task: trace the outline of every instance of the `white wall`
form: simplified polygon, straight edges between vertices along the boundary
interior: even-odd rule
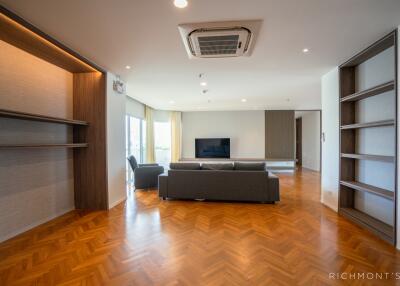
[[[138,101],[128,96],[126,96],[126,114],[128,114],[137,118],[144,119],[145,117],[145,105]]]
[[[338,191],[339,169],[339,75],[337,67],[323,76],[321,80],[321,91],[322,113],[322,131],[324,139],[322,142],[322,154],[321,158],[322,162],[321,185],[321,202],[331,208],[337,211],[338,207]]]
[[[302,167],[310,169],[316,171],[320,171],[320,111],[311,111],[305,113],[302,117]]]
[[[265,111],[215,111],[205,112],[182,112],[182,158],[195,158],[195,138],[221,138],[225,137],[231,139],[231,158],[265,158]]]
[[[129,96],[126,96],[126,114],[128,114],[134,117],[142,119],[145,119],[145,105]],[[157,122],[166,122],[170,121],[170,111],[158,110],[154,110],[154,120]],[[129,89],[126,91],[129,92]]]
[[[113,89],[113,81],[115,78],[114,74],[107,73],[107,151],[108,173],[108,193],[109,209],[126,199],[126,195],[125,174],[126,170],[125,145],[125,124],[126,102],[126,95],[116,93]]]
[[[61,148],[51,149],[46,149],[0,150],[0,241],[7,239],[74,209],[73,150]],[[72,95],[73,83],[73,77],[71,73],[46,62],[10,45],[0,40],[0,104],[1,108],[25,112],[35,113],[58,117],[72,118],[73,99]],[[0,143],[60,143],[72,141],[72,128],[64,125],[40,122],[34,122],[12,119],[0,118]]]

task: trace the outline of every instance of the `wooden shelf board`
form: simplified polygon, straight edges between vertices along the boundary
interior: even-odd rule
[[[84,148],[88,147],[88,143],[69,143],[65,144],[0,144],[0,149],[5,149],[24,148]]]
[[[373,96],[392,90],[393,90],[395,85],[394,80],[387,82],[368,89],[352,94],[351,94],[340,99],[341,102],[348,102],[360,100]]]
[[[375,155],[363,154],[356,154],[342,153],[341,156],[342,158],[346,158],[364,160],[380,161],[384,162],[394,162],[395,158],[394,156]]]
[[[61,118],[42,115],[30,113],[21,112],[2,109],[0,109],[0,117],[11,118],[25,120],[37,121],[44,122],[55,123],[73,125],[78,125],[87,126],[88,124],[86,121],[76,120]]]
[[[340,184],[351,188],[359,191],[371,193],[385,198],[390,200],[394,200],[394,192],[384,189],[370,185],[364,183],[353,181],[340,181]]]
[[[361,225],[377,234],[384,239],[392,243],[394,238],[394,230],[393,226],[391,226],[366,214],[360,211],[353,208],[340,208],[340,213],[355,222]]]
[[[378,121],[362,123],[351,124],[347,125],[343,125],[340,127],[342,130],[351,129],[366,128],[375,127],[390,126],[394,126],[395,124],[395,120],[381,120],[383,121]]]

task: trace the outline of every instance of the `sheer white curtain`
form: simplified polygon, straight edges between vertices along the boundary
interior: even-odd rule
[[[174,162],[178,162],[181,156],[181,137],[182,121],[181,119],[182,113],[177,111],[171,112],[171,116],[170,114],[171,120],[171,161]]]

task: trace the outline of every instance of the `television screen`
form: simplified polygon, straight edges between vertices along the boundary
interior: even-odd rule
[[[230,139],[228,138],[209,138],[205,139],[195,139],[196,158],[230,158]]]

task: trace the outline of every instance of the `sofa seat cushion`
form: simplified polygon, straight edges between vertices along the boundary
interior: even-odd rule
[[[262,171],[266,170],[266,166],[265,162],[253,162],[249,163],[239,162],[235,162],[234,164],[234,168],[235,170],[248,171]]]
[[[201,168],[200,163],[170,163],[170,169],[175,170],[200,170]]]
[[[231,163],[204,163],[201,165],[201,169],[204,170],[233,170],[234,168],[233,164]]]

